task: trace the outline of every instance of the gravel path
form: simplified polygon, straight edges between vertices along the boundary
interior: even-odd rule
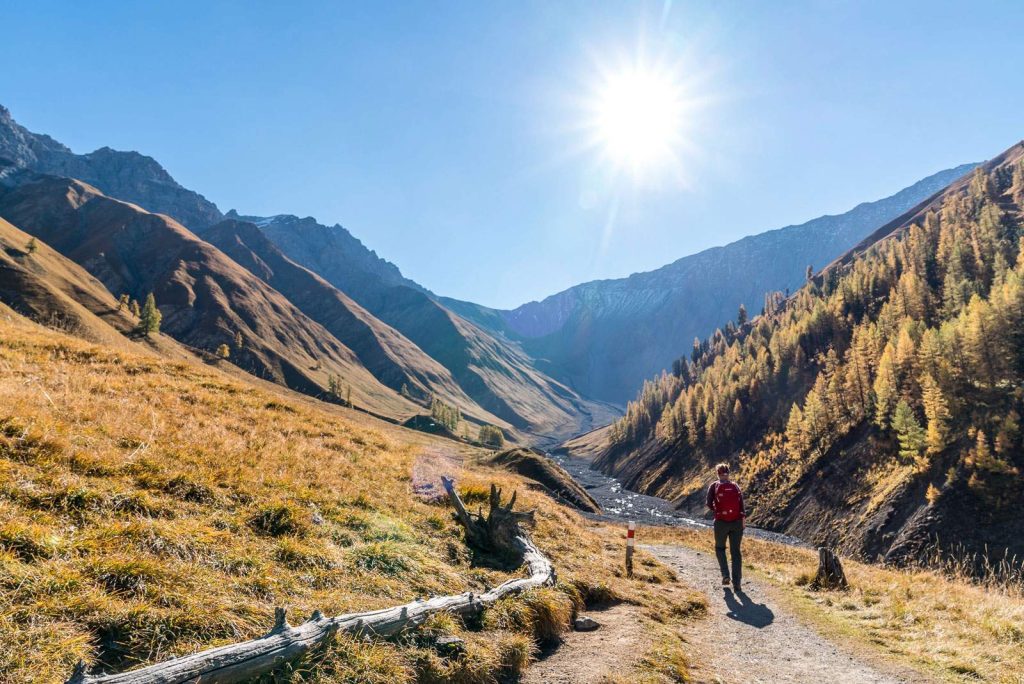
[[[644,546],[647,550],[674,569],[682,581],[708,595],[708,617],[694,622],[686,634],[686,639],[705,655],[707,665],[701,666],[701,681],[710,681],[776,684],[783,683],[855,682],[862,684],[925,682],[917,673],[892,674],[880,670],[858,659],[856,655],[829,641],[775,604],[770,593],[753,578],[746,577],[741,593],[723,588],[713,551],[703,552],[680,546]]]
[[[585,613],[600,623],[601,627],[593,632],[570,632],[565,635],[563,643],[555,650],[531,666],[520,681],[523,684],[597,684],[603,681],[610,675],[628,672],[643,649],[645,635],[640,620],[640,610],[624,603],[602,610],[593,610]]]

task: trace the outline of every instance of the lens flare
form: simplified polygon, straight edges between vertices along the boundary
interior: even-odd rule
[[[606,75],[598,91],[594,108],[596,134],[607,155],[614,163],[627,167],[635,172],[670,161],[680,141],[684,124],[684,101],[679,85],[667,74],[635,68]]]

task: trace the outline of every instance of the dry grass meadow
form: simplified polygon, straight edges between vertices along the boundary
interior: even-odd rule
[[[394,428],[361,415],[234,378],[197,363],[163,361],[105,349],[35,325],[0,310],[0,682],[62,682],[80,657],[96,668],[119,671],[207,647],[259,636],[271,626],[274,606],[287,606],[290,622],[297,623],[317,609],[332,614],[382,607],[424,596],[493,586],[513,574],[475,563],[445,505],[414,497],[409,481],[413,463],[423,448],[466,449]],[[636,605],[651,628],[651,653],[645,654],[632,681],[686,681],[685,648],[674,626],[702,612],[703,602],[650,557],[641,556],[635,579],[621,577],[622,531],[593,525],[503,471],[465,471],[458,482],[467,501],[480,502],[490,481],[520,492],[521,506],[539,509],[535,540],[556,564],[560,584],[500,604],[469,625],[442,615],[421,630],[387,641],[340,639],[317,658],[280,677],[295,682],[497,682],[525,668],[542,643],[555,639],[585,602],[620,600]],[[467,641],[465,657],[445,659],[432,648],[433,636],[452,633]]]

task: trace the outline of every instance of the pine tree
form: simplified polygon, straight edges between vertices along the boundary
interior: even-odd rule
[[[743,325],[747,322],[748,318],[748,314],[745,305],[741,303],[738,310],[736,321],[738,328],[742,328]]]
[[[805,276],[806,281],[810,282],[814,276],[814,271],[813,266],[809,264],[806,269]]]
[[[146,298],[139,316],[138,330],[144,335],[148,335],[159,332],[162,319],[162,315],[156,305],[154,295],[150,292]]]
[[[350,384],[346,384],[345,401],[345,405],[350,408],[353,407],[352,398],[352,388]]]
[[[236,350],[241,350],[244,345],[244,337],[242,332],[239,330],[235,332],[234,341],[234,346]]]
[[[216,353],[218,357],[225,360],[229,359],[230,355],[230,349],[227,344],[220,344],[216,350]]]
[[[129,307],[131,312],[134,317],[138,318],[141,314],[141,310],[138,301],[134,299],[132,299]]]
[[[117,309],[118,312],[123,311],[129,306],[129,296],[126,294],[121,294],[118,300],[118,304]]]

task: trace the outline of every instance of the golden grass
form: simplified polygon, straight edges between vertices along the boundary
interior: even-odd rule
[[[293,624],[318,609],[327,614],[373,609],[428,595],[485,589],[508,579],[510,573],[476,566],[445,506],[416,499],[409,488],[413,462],[426,437],[358,424],[349,413],[231,379],[202,365],[161,361],[105,350],[29,324],[0,319],[0,682],[63,681],[79,657],[98,667],[119,670],[263,634],[271,624],[274,606],[286,606]],[[639,554],[640,571],[633,581],[621,576],[622,531],[594,526],[540,494],[520,488],[521,506],[539,509],[535,541],[555,561],[561,584],[491,608],[475,625],[437,619],[429,629],[386,642],[341,638],[317,659],[300,665],[292,677],[318,682],[492,681],[526,667],[538,642],[555,639],[584,601],[625,599],[660,617],[671,642],[671,624],[699,611],[699,600],[676,584],[670,571]],[[522,482],[505,472],[468,472],[459,484],[470,500],[493,480],[509,492]],[[462,658],[444,658],[431,647],[429,636],[438,633],[456,633],[467,641]]]
[[[744,564],[781,589],[788,606],[838,641],[851,639],[879,655],[949,681],[982,681],[1012,684],[1024,682],[1024,598],[1020,591],[1000,591],[926,570],[889,568],[842,560],[851,588],[847,591],[813,591],[807,586],[817,567],[817,553],[749,538],[744,540]],[[714,546],[710,532],[702,530],[656,528],[639,530],[638,537],[649,543],[681,543],[706,550]]]

